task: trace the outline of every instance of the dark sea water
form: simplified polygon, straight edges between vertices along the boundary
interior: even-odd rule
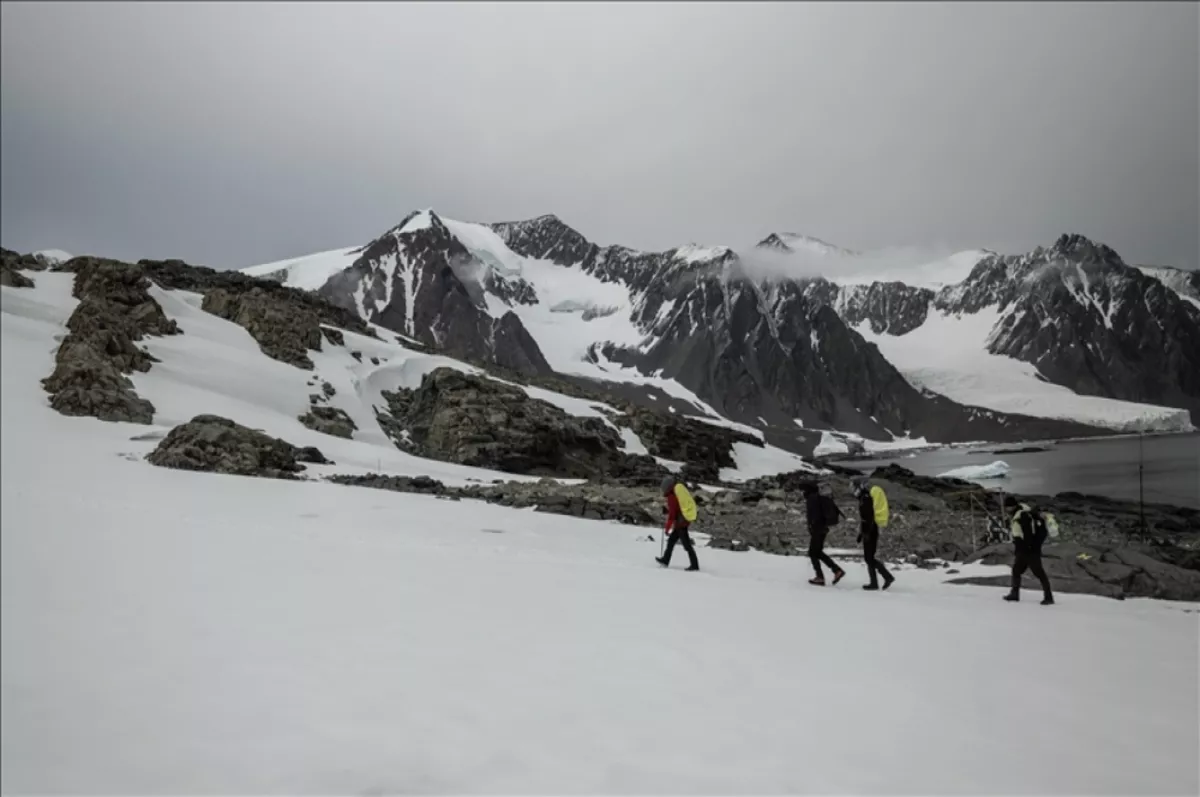
[[[848,464],[859,468],[894,462],[920,475],[935,476],[956,468],[1005,461],[1010,467],[1009,478],[978,481],[983,485],[1022,494],[1052,495],[1061,492],[1076,492],[1136,501],[1139,495],[1139,462],[1142,467],[1144,501],[1200,508],[1200,433],[1141,437],[1128,437],[1050,444],[1051,450],[1034,453],[972,453],[1007,448],[1020,448],[1021,444],[934,451],[913,456],[903,455],[885,460],[856,461]]]

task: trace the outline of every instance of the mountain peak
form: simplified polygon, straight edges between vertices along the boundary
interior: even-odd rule
[[[1122,260],[1114,250],[1104,244],[1093,241],[1082,234],[1072,233],[1061,235],[1047,252],[1050,257],[1059,257],[1080,262],[1099,262],[1121,264]]]
[[[791,253],[800,251],[822,255],[839,255],[854,254],[851,250],[831,244],[816,237],[790,232],[772,233],[758,243],[757,247],[777,250],[783,252]]]
[[[399,224],[394,227],[391,233],[395,235],[415,233],[432,227],[436,228],[445,226],[431,207],[425,209],[413,211],[404,217]]]

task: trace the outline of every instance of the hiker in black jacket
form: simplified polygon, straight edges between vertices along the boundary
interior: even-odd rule
[[[1005,601],[1019,602],[1021,577],[1028,568],[1039,581],[1043,589],[1042,605],[1054,605],[1054,600],[1050,582],[1042,564],[1042,547],[1049,535],[1045,519],[1038,509],[1027,504],[1021,504],[1012,521],[1011,530],[1015,551],[1010,592],[1004,596]]]
[[[864,476],[853,478],[854,491],[858,504],[860,519],[860,529],[858,540],[863,545],[864,561],[868,567],[869,583],[863,586],[865,590],[874,591],[879,589],[878,576],[882,577],[884,581],[882,589],[886,590],[891,586],[895,579],[882,563],[876,557],[877,549],[881,527],[886,526],[888,519],[888,510],[886,498],[881,487],[874,485]]]
[[[808,553],[816,575],[808,583],[819,586],[825,586],[825,581],[822,569],[822,563],[828,565],[834,573],[833,584],[837,584],[845,575],[845,571],[834,562],[824,551],[824,544],[831,524],[836,523],[841,514],[831,497],[820,495],[816,484],[810,482],[801,487],[805,498],[807,521],[810,533],[810,544]]]

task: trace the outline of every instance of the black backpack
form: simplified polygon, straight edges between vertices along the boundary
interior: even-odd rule
[[[831,527],[837,525],[840,521],[843,515],[840,509],[834,500],[828,494],[819,496],[821,512],[827,526]]]
[[[1048,538],[1049,534],[1047,524],[1043,515],[1040,510],[1035,509],[1030,512],[1032,524],[1033,540],[1037,542],[1043,542]]]

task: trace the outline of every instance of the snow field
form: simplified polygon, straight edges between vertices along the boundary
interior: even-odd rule
[[[901,569],[892,592],[863,593],[863,565],[846,560],[849,577],[839,588],[808,588],[809,565],[799,559],[701,549],[701,574],[654,568],[649,529],[352,487],[171,471],[146,464],[148,427],[63,417],[49,408],[39,380],[49,373],[71,299],[71,275],[39,275],[36,289],[1,289],[0,500],[0,791],[15,792],[302,793],[1195,793],[1198,788],[1198,625],[1188,606],[1063,595],[1053,610],[1003,604],[997,589],[943,586],[937,572]],[[136,384],[167,418],[222,411],[300,444],[317,444],[341,465],[388,453],[395,473],[415,464],[393,447],[318,435],[297,424],[312,374],[267,359],[242,329],[195,309],[193,294],[156,295],[186,334],[148,341],[159,361]],[[399,385],[416,373],[392,344],[347,334],[347,348],[391,359],[360,374]],[[313,358],[323,379],[337,373],[323,358],[347,355],[329,344]],[[353,410],[355,392],[337,387],[334,404]],[[421,460],[413,473],[449,466]]]
[[[0,499],[0,789],[5,793],[684,793],[1059,794],[1197,793],[1198,626],[1180,605],[1063,595],[1055,608],[1003,604],[996,589],[943,586],[938,572],[901,569],[889,593],[864,594],[862,564],[846,560],[849,576],[840,588],[810,589],[805,560],[700,549],[703,573],[658,570],[649,530],[500,507],[326,484],[187,473],[146,464],[147,427],[60,416],[49,408],[38,380],[50,372],[71,275],[42,275],[35,290],[2,288]],[[290,418],[269,359],[232,333],[172,305],[186,334],[168,341],[179,346],[191,335],[202,355],[160,348],[149,375],[226,358],[223,385],[139,382],[165,414],[188,416],[187,395],[207,391],[211,400],[280,427]],[[334,459],[381,446],[311,434]]]

